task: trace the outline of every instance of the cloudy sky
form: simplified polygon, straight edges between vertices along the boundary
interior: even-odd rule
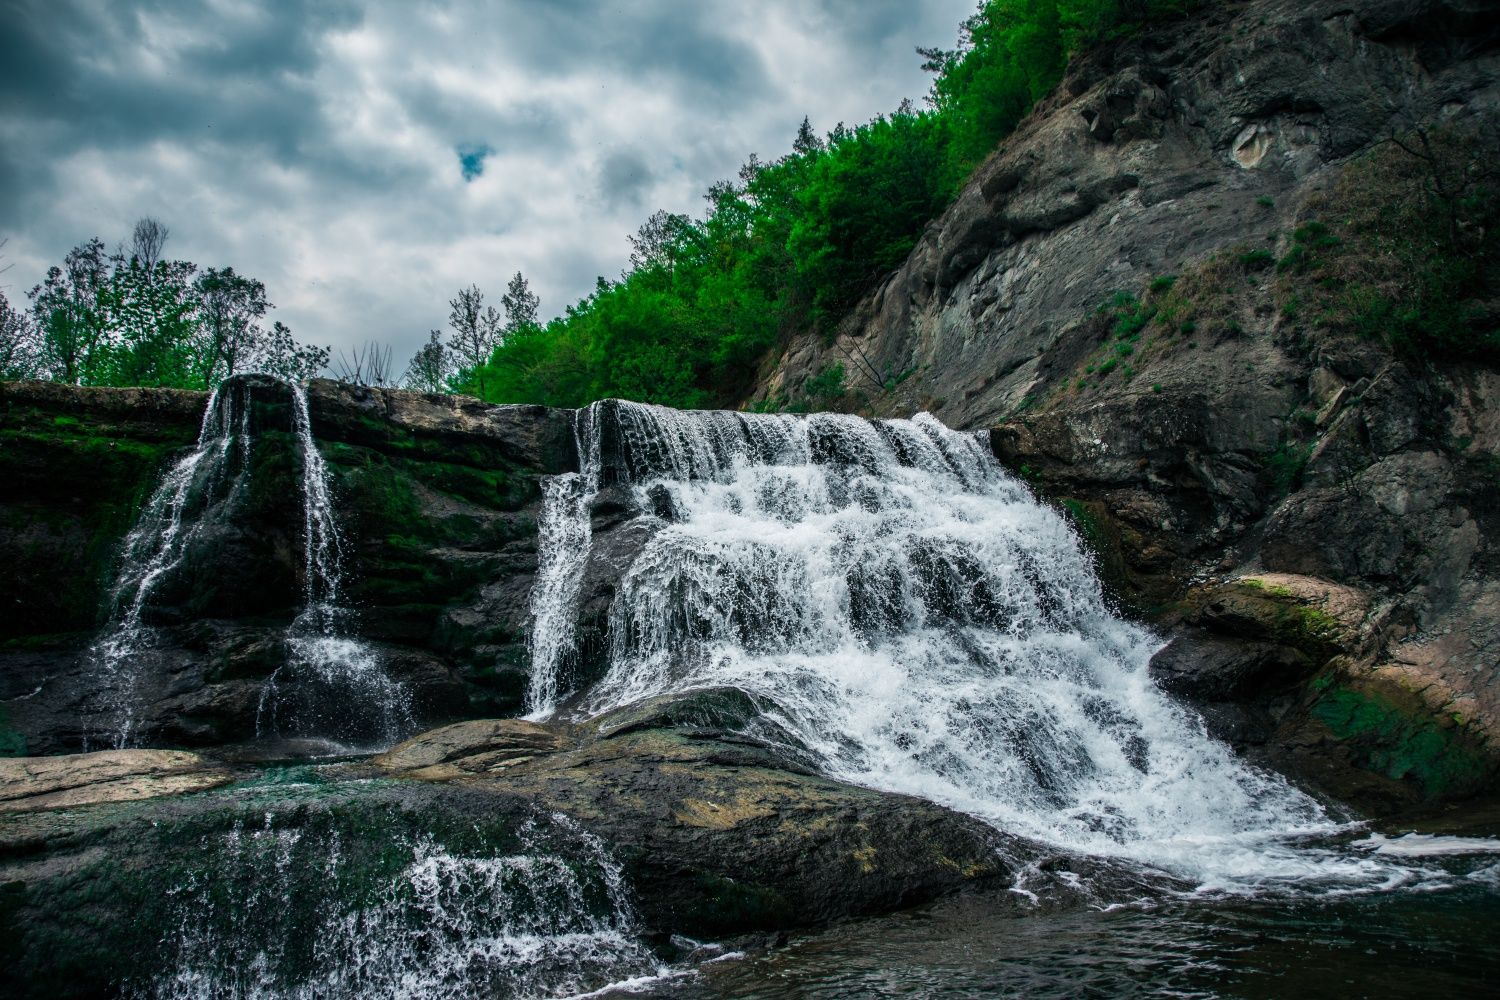
[[[597,275],[617,277],[629,255],[628,235],[657,207],[698,215],[709,183],[732,176],[752,151],[770,159],[787,151],[804,113],[819,131],[863,121],[927,90],[915,45],[950,46],[975,0],[633,0],[390,0],[0,0],[0,237],[9,239],[0,287],[15,302],[71,246],[97,234],[113,247],[143,214],[169,225],[168,256],[237,269],[265,281],[279,317],[303,339],[347,348],[371,338],[391,343],[402,360],[447,316],[447,301],[458,287],[476,282],[496,301],[510,273],[525,272],[550,316],[591,289]]]

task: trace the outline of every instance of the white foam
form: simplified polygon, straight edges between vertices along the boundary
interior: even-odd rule
[[[621,580],[611,612],[609,672],[584,699],[583,714],[597,714],[656,694],[733,684],[775,707],[768,721],[836,778],[933,799],[1059,847],[1158,865],[1197,882],[1205,892],[1259,892],[1271,887],[1381,888],[1413,877],[1387,859],[1305,846],[1306,839],[1340,830],[1317,803],[1275,775],[1249,766],[1204,733],[1199,719],[1159,692],[1146,673],[1159,639],[1112,614],[1077,537],[1063,519],[1000,469],[980,436],[952,432],[930,417],[874,422],[843,415],[790,416],[686,412],[614,402],[616,449],[643,511],[665,490],[673,511]],[[571,628],[571,619],[553,609],[547,628]],[[595,435],[606,433],[606,421],[592,420]]]
[[[1368,838],[1351,843],[1352,847],[1381,855],[1400,857],[1432,857],[1500,853],[1500,839],[1479,838],[1411,833],[1396,837],[1389,837],[1373,832]]]

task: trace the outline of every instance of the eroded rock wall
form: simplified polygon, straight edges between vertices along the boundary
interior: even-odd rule
[[[337,521],[344,536],[348,600],[358,634],[378,651],[386,669],[412,691],[419,721],[513,713],[520,705],[527,670],[524,637],[531,576],[535,571],[535,524],[540,478],[575,465],[571,411],[491,406],[456,397],[430,396],[314,381],[307,390],[312,427],[330,472]],[[193,446],[208,395],[170,390],[116,390],[12,382],[0,386],[0,562],[9,567],[0,585],[0,707],[4,749],[11,754],[73,751],[87,744],[98,709],[98,677],[87,651],[108,620],[122,540],[165,470]],[[253,377],[247,381],[250,437],[245,484],[231,516],[200,525],[182,563],[154,589],[144,620],[161,633],[144,674],[142,736],[156,745],[215,745],[253,737],[264,682],[286,659],[286,632],[303,601],[302,470],[288,386]]]
[[[1247,1],[1205,5],[1198,16],[1077,60],[1062,83],[982,167],[908,258],[833,333],[796,338],[768,371],[754,401],[794,400],[806,379],[838,362],[849,372],[845,409],[899,417],[926,408],[953,427],[990,428],[997,455],[1072,513],[1127,610],[1157,622],[1174,643],[1166,673],[1207,675],[1189,684],[1224,735],[1342,793],[1392,802],[1461,796],[1491,785],[1500,756],[1500,692],[1494,496],[1500,375],[1483,365],[1412,362],[1376,341],[1323,329],[1257,273],[1296,250],[1298,228],[1329,207],[1346,172],[1391,136],[1416,128],[1493,128],[1500,99],[1500,5],[1490,0]],[[1115,335],[1149,294],[1178,279],[1218,313],[1142,341]],[[1358,596],[1340,605],[1337,641],[1288,635],[1289,622],[1322,630],[1330,587]],[[1235,601],[1269,574],[1249,615]],[[1331,774],[1363,774],[1359,789]]]

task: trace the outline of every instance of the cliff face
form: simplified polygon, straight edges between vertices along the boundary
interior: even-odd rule
[[[1500,98],[1500,4],[1478,0],[1253,1],[1206,5],[1200,17],[1076,61],[1062,85],[975,175],[910,256],[827,338],[810,334],[791,343],[767,374],[755,402],[794,399],[806,379],[838,362],[848,370],[847,408],[887,416],[927,409],[953,427],[991,428],[996,454],[1073,514],[1126,607],[1158,623],[1172,643],[1154,665],[1163,683],[1200,702],[1222,734],[1342,793],[1393,802],[1470,793],[1492,780],[1500,753],[1500,595],[1494,486],[1500,459],[1500,374],[1483,365],[1416,361],[1313,310],[1319,286],[1303,273],[1308,254],[1338,243],[1338,223],[1381,195],[1370,187],[1391,135],[1492,134]]]
[[[330,471],[333,500],[346,547],[346,596],[358,635],[374,644],[391,675],[412,691],[418,721],[514,713],[520,706],[527,670],[524,640],[541,476],[566,471],[575,463],[570,411],[489,406],[470,400],[359,388],[316,381],[307,390],[312,427]],[[0,562],[11,568],[0,581],[0,706],[8,752],[50,753],[80,748],[101,708],[99,671],[87,652],[108,618],[122,540],[165,469],[194,443],[207,401],[206,394],[165,390],[88,389],[23,383],[0,385]],[[166,577],[145,608],[144,623],[160,631],[142,693],[144,736],[153,742],[195,747],[252,738],[265,680],[287,659],[287,629],[303,606],[302,472],[286,385],[248,379],[248,490],[229,519],[200,518],[180,568]]]

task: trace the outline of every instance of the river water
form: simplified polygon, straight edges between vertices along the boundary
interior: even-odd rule
[[[282,823],[288,785],[271,788],[258,823],[203,842],[202,861],[169,889],[178,921],[168,975],[138,988],[154,997],[662,996],[667,997],[1214,997],[1495,995],[1500,972],[1500,822],[1468,816],[1466,834],[1377,832],[1210,739],[1197,715],[1157,690],[1146,670],[1159,640],[1113,612],[1072,527],[997,464],[981,436],[954,432],[926,415],[909,420],[684,412],[611,401],[578,413],[579,471],[545,483],[532,611],[529,716],[580,721],[643,699],[732,685],[764,708],[742,734],[838,780],[928,798],[1020,836],[1140,877],[1100,880],[1084,910],[1058,911],[1022,877],[1012,887],[778,942],[662,942],[640,928],[621,869],[604,844],[558,815],[504,857],[463,852],[419,830],[314,837]],[[414,725],[403,692],[349,625],[333,499],[300,388],[293,388],[294,424],[303,457],[305,611],[287,633],[294,656],[268,687],[262,714],[268,733],[388,745]],[[194,492],[219,482],[249,428],[216,399],[197,450],[169,473],[127,549],[145,569],[124,581],[111,640],[115,667],[147,645],[139,611],[156,575],[180,562]],[[626,491],[648,538],[616,582],[605,661],[591,678],[578,670],[577,608],[592,553],[591,505],[605,488]],[[356,900],[340,888],[353,871],[374,888]]]
[[[979,897],[844,926],[763,954],[701,967],[696,976],[662,984],[654,994],[684,1000],[878,997],[1179,998],[1403,998],[1500,996],[1500,895],[1494,886],[1475,885],[1446,892],[1380,894],[1262,903],[1251,901],[1166,905],[1015,918],[995,916],[995,903]]]

